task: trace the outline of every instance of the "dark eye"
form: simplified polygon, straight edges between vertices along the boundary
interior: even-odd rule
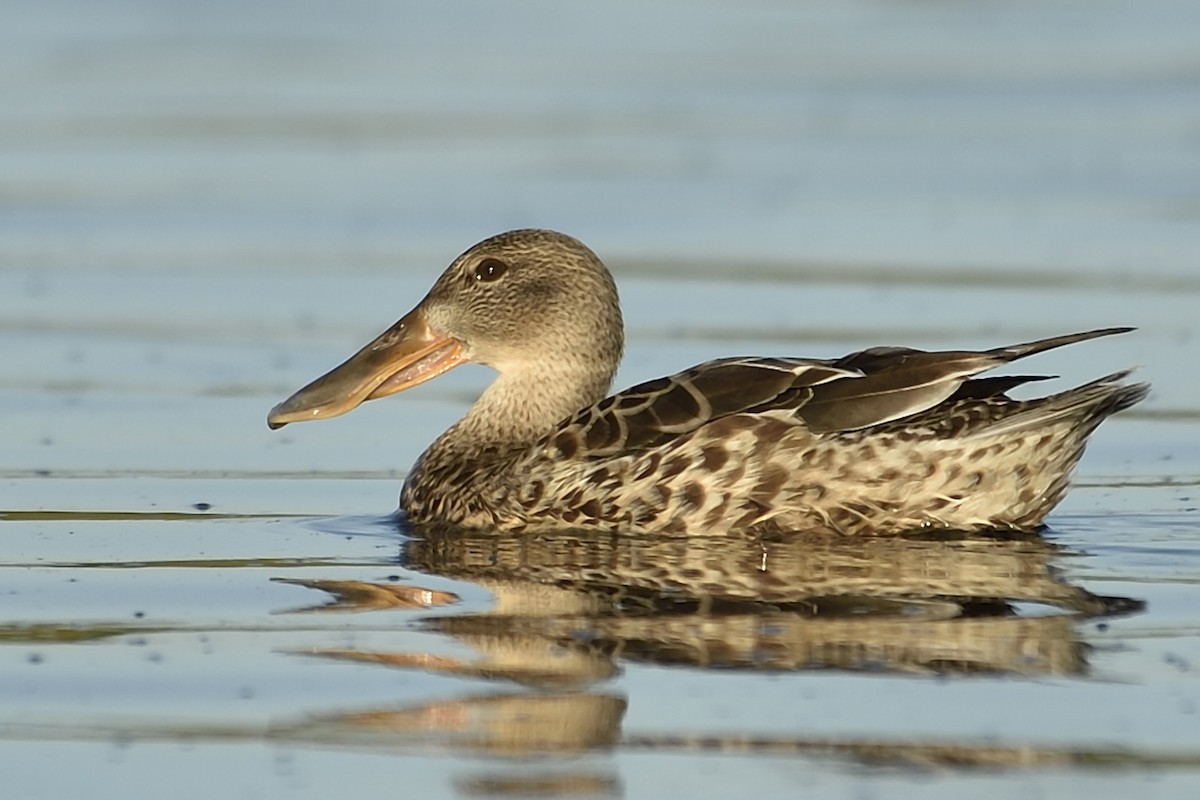
[[[492,258],[487,258],[478,263],[474,271],[474,275],[477,280],[483,282],[493,282],[499,279],[504,275],[508,268],[507,264],[499,260]]]

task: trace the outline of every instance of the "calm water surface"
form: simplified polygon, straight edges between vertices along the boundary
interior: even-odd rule
[[[5,797],[306,797],[393,792],[430,798],[491,796],[1196,797],[1200,779],[1200,358],[1200,8],[1187,1],[988,3],[517,4],[63,2],[10,10],[0,31],[0,684],[0,763]],[[842,542],[630,541],[600,537],[408,539],[391,514],[405,469],[489,379],[474,366],[336,421],[268,432],[264,415],[273,404],[350,353],[415,303],[451,257],[482,236],[524,224],[559,228],[582,237],[612,264],[624,298],[630,342],[622,386],[722,354],[834,355],[868,345],[991,346],[1088,327],[1138,325],[1139,332],[1043,355],[1028,367],[1075,383],[1131,365],[1156,386],[1150,400],[1102,428],[1045,537]]]

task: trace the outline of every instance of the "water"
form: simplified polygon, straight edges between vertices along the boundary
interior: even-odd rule
[[[1195,309],[1200,298],[1200,12],[1189,2],[623,4],[206,3],[130,3],[44,3],[6,13],[0,56],[0,754],[7,796],[322,796],[387,789],[426,796],[916,796],[1193,797],[1200,778],[1200,532],[1200,418]],[[557,537],[406,542],[390,516],[405,469],[489,379],[473,367],[334,421],[268,432],[265,411],[408,311],[454,254],[489,233],[526,224],[577,234],[611,263],[622,291],[631,347],[617,382],[625,386],[721,354],[837,355],[867,345],[989,346],[1090,327],[1139,325],[1139,332],[1039,356],[1035,368],[1076,383],[1133,364],[1156,386],[1150,400],[1102,427],[1045,539],[775,544],[763,551],[703,540],[673,545]]]

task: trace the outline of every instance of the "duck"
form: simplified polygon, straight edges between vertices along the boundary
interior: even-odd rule
[[[407,474],[400,496],[401,511],[415,530],[489,531],[513,535],[571,529],[636,535],[779,534],[808,531],[842,535],[892,535],[932,529],[960,532],[1037,531],[1063,496],[1091,435],[1106,418],[1143,400],[1150,385],[1128,382],[1129,369],[1036,399],[1013,399],[1010,390],[1051,376],[980,374],[1052,349],[1133,330],[1127,327],[1097,329],[990,349],[931,351],[895,346],[874,347],[835,358],[723,357],[610,394],[625,343],[617,284],[600,258],[577,238],[545,229],[519,229],[486,238],[454,259],[415,308],[339,366],[302,388],[269,411],[268,427],[339,416],[370,400],[402,392],[470,361],[490,366],[497,375],[462,418],[434,440]]]

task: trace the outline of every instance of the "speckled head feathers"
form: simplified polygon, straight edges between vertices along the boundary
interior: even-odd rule
[[[550,360],[574,362],[582,369],[606,372],[610,380],[620,360],[623,346],[623,326],[616,286],[607,268],[589,248],[572,237],[549,230],[521,229],[496,235],[475,245],[455,259],[435,284],[422,304],[431,326],[465,343],[467,359],[492,366],[503,372],[507,368]]]

